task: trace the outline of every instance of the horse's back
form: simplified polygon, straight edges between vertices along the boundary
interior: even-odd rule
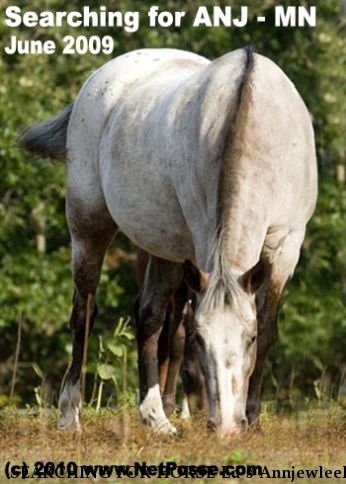
[[[81,140],[88,145],[85,149],[90,152],[95,144],[95,140],[99,143],[102,132],[113,108],[117,105],[120,99],[136,85],[142,83],[147,79],[153,79],[166,65],[170,65],[178,60],[185,67],[208,63],[207,59],[192,53],[170,49],[141,49],[120,56],[108,62],[92,74],[84,84],[74,104],[69,126],[68,139],[68,149],[74,151],[75,144]]]
[[[99,156],[101,139],[108,121],[112,114],[119,106],[123,97],[132,91],[133,87],[142,84],[148,79],[155,79],[156,75],[167,67],[172,65],[177,61],[180,67],[188,75],[190,70],[197,67],[209,63],[206,59],[193,53],[171,49],[144,49],[128,53],[111,60],[91,75],[84,84],[74,103],[67,134],[67,164],[68,188],[73,197],[86,202],[90,199],[89,206],[103,204],[104,199],[99,170]]]

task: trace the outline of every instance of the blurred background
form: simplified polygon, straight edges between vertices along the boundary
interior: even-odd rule
[[[61,380],[71,353],[69,318],[73,288],[70,273],[70,242],[64,214],[64,166],[24,154],[16,148],[15,137],[28,123],[47,119],[72,101],[91,72],[111,58],[105,55],[61,55],[64,35],[111,35],[115,42],[114,57],[130,50],[145,47],[165,47],[186,49],[213,59],[229,51],[252,43],[257,51],[273,59],[294,82],[310,110],[315,130],[320,180],[318,206],[309,227],[298,268],[285,296],[279,320],[279,341],[270,354],[265,375],[264,398],[282,409],[316,399],[322,401],[336,398],[346,372],[346,178],[345,174],[346,64],[346,4],[341,0],[295,1],[254,0],[250,2],[250,21],[245,28],[191,28],[193,17],[199,5],[213,6],[209,0],[200,3],[196,0],[156,2],[161,8],[169,11],[184,10],[188,12],[181,28],[153,29],[146,26],[147,5],[138,0],[99,1],[63,0],[33,0],[20,2],[23,10],[49,11],[78,10],[87,5],[94,9],[103,4],[110,10],[141,11],[141,27],[137,33],[128,33],[116,28],[9,28],[0,23],[0,379],[0,407],[8,404],[9,399],[21,406],[27,404],[56,405]],[[132,305],[138,289],[134,272],[135,247],[120,234],[106,257],[98,294],[99,315],[89,346],[88,382],[88,400],[94,405],[116,405],[124,394],[134,399],[137,391],[137,365],[133,326]],[[279,5],[317,5],[317,28],[274,28],[273,7]],[[58,47],[56,55],[7,56],[2,48],[9,43],[10,34],[22,39],[54,39]],[[258,15],[266,15],[266,24],[258,24],[251,19]],[[246,2],[232,1],[235,15]],[[0,0],[1,17],[11,2]]]

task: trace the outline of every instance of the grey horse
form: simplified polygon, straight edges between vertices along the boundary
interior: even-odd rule
[[[314,210],[317,194],[317,172],[313,129],[309,114],[294,85],[276,64],[247,48],[231,52],[212,62],[193,53],[167,49],[147,49],[130,52],[105,64],[86,81],[74,103],[48,122],[27,128],[19,138],[20,147],[43,156],[66,159],[67,179],[66,213],[72,240],[72,264],[75,289],[71,322],[73,333],[73,359],[60,400],[60,429],[79,427],[80,378],[87,306],[90,294],[94,298],[106,249],[119,227],[135,244],[152,254],[139,301],[137,334],[139,358],[140,397],[139,411],[142,422],[159,432],[175,432],[164,411],[159,386],[157,346],[168,301],[183,279],[183,263],[189,260],[207,282],[199,297],[195,316],[198,351],[207,386],[209,414],[209,425],[222,435],[236,434],[258,419],[263,366],[267,351],[275,339],[277,310],[284,287],[294,272],[304,237],[306,225]]]

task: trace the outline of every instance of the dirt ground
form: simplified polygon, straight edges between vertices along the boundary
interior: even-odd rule
[[[320,478],[317,472],[317,478],[297,477],[298,469],[321,470],[340,470],[342,477],[346,474],[346,437],[346,412],[334,405],[315,407],[286,416],[278,416],[274,413],[267,411],[262,414],[262,433],[251,431],[241,436],[228,440],[221,439],[206,431],[204,418],[196,418],[191,421],[182,421],[173,417],[179,433],[176,437],[156,435],[139,424],[136,409],[102,410],[96,414],[95,409],[83,409],[83,430],[81,434],[61,433],[56,430],[57,413],[53,409],[38,413],[30,409],[20,411],[8,409],[2,412],[0,420],[0,482],[8,482],[5,471],[7,461],[12,465],[28,464],[31,474],[37,461],[58,463],[62,461],[66,464],[72,461],[79,465],[132,465],[136,462],[158,465],[162,462],[174,462],[178,465],[217,465],[219,473],[222,466],[255,465],[266,466],[268,473],[262,476],[233,478],[231,482],[249,482],[254,483],[273,482],[345,482],[346,479],[331,476]],[[104,479],[99,477],[79,478],[31,478],[29,482],[142,482],[144,478],[115,478],[114,473],[112,478]],[[186,482],[186,477],[164,478],[153,477],[149,482]],[[228,482],[219,474],[212,478],[194,478],[194,482]],[[282,479],[284,469],[292,472]],[[12,482],[22,482],[21,477],[15,477]],[[273,470],[280,473],[273,476]],[[177,469],[173,475],[179,476]],[[230,466],[226,472],[232,472]],[[295,473],[292,481],[293,468]]]

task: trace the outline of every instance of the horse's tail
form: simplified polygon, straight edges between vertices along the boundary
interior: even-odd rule
[[[246,54],[246,58],[244,68],[242,81],[240,89],[240,96],[242,93],[243,87],[244,87],[253,68],[254,63],[255,47],[251,44],[244,48]]]
[[[71,104],[47,122],[30,126],[23,130],[18,137],[17,142],[19,148],[38,155],[44,158],[48,158],[64,160],[66,157],[66,138],[67,130],[72,110],[73,104]]]
[[[237,123],[241,124],[239,118],[247,116],[249,98],[251,98],[251,89],[249,81],[250,76],[253,70],[254,63],[254,59],[255,51],[253,45],[249,45],[244,48],[245,54],[245,58],[243,72],[238,94],[238,99],[237,108],[235,116],[233,130],[236,130],[237,126]]]
[[[234,180],[234,175],[235,157],[240,157],[242,150],[242,141],[239,142],[239,138],[242,138],[242,133],[247,123],[250,106],[251,97],[251,91],[250,78],[253,71],[255,50],[251,44],[243,49],[243,64],[241,76],[238,82],[238,94],[235,103],[232,98],[232,108],[230,111],[230,118],[227,119],[227,126],[225,143],[224,148],[224,157],[222,169],[222,175],[220,178],[220,185],[219,189],[221,194],[221,203],[224,213],[228,212],[229,191],[229,187],[233,186]],[[222,193],[227,193],[224,198]]]

